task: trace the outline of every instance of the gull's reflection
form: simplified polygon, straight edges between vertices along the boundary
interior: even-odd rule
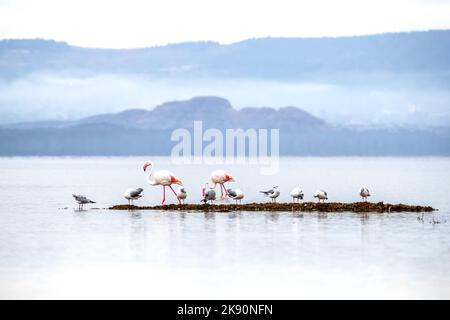
[[[275,212],[270,212],[266,214],[266,221],[277,222],[278,222],[279,216],[280,216],[279,213]]]

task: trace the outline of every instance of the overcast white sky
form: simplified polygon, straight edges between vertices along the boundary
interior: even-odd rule
[[[227,43],[255,37],[278,36],[292,37],[297,36],[334,36],[368,34],[387,32],[438,29],[450,29],[450,0],[316,0],[312,1],[266,0],[188,0],[38,0],[0,0],[0,39],[11,38],[43,38],[61,40],[80,46],[122,48],[139,47],[187,41],[210,40]]]

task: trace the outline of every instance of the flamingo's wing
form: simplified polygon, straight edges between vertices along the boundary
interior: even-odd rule
[[[173,173],[169,171],[165,170],[161,170],[154,173],[152,179],[153,185],[167,185],[171,184],[171,176],[173,176]]]

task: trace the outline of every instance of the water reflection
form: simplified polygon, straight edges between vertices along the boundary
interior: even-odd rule
[[[232,220],[237,218],[240,217],[241,217],[241,212],[231,212],[227,214],[228,218]]]
[[[278,222],[280,215],[280,213],[276,212],[269,212],[265,214],[266,219],[266,223],[267,221],[272,222]]]
[[[138,262],[142,262],[146,261],[147,245],[148,244],[147,237],[147,228],[145,220],[142,217],[142,213],[138,212],[133,212],[128,215],[129,217],[128,222],[129,220],[128,245],[129,243],[128,249],[130,253],[130,257],[131,261]]]
[[[204,215],[206,221],[213,220],[215,220],[216,216],[216,213],[214,212],[205,212]]]
[[[142,211],[131,211],[129,215],[132,219],[142,219]]]
[[[120,270],[96,286],[97,277],[88,278],[90,288],[120,288],[125,283],[130,284],[124,292],[133,292],[140,284],[144,296],[151,292],[155,298],[162,290],[185,291],[184,299],[191,293],[201,294],[203,298],[211,292],[221,293],[228,289],[227,296],[233,296],[244,290],[249,293],[246,297],[278,295],[288,298],[321,298],[320,294],[332,292],[331,299],[344,296],[384,298],[388,293],[395,297],[449,297],[450,269],[450,236],[448,188],[450,177],[450,159],[368,159],[360,166],[361,159],[319,158],[281,159],[280,170],[292,174],[280,174],[276,181],[285,188],[279,200],[290,201],[288,191],[293,180],[301,181],[305,188],[313,188],[304,194],[311,195],[317,180],[317,172],[323,168],[333,168],[333,174],[326,177],[327,191],[339,200],[346,201],[359,200],[355,185],[369,183],[375,201],[428,203],[441,209],[440,213],[422,214],[381,214],[298,212],[228,212],[218,213],[188,212],[126,211],[114,212],[106,210],[73,211],[72,191],[77,190],[93,197],[104,207],[119,203],[123,185],[140,185],[144,179],[139,166],[134,174],[129,170],[142,160],[132,157],[100,159],[89,158],[25,159],[18,175],[0,165],[0,244],[0,282],[1,292],[17,292],[24,295],[32,290],[44,294],[42,284],[49,283],[62,292],[71,292],[74,285],[92,274],[89,269],[83,276],[73,277],[70,269],[95,268],[101,277],[113,269]],[[233,170],[246,192],[246,201],[261,201],[257,186],[266,184],[265,178],[251,168],[237,168]],[[194,191],[197,177],[205,171],[202,166],[185,171],[187,187]],[[148,186],[142,204],[160,203],[160,192]],[[0,159],[0,164],[17,167],[14,159]],[[170,159],[160,158],[159,163],[170,169]],[[397,192],[405,185],[416,186],[401,193]],[[42,282],[28,281],[31,273]],[[246,182],[246,176],[255,180],[254,185]],[[131,274],[136,276],[130,281],[123,276]],[[58,186],[49,190],[40,185]],[[390,176],[389,184],[380,176]],[[143,286],[140,280],[151,276]],[[31,286],[26,291],[20,283]],[[35,199],[50,199],[41,203]],[[48,174],[57,170],[62,174]],[[425,181],[419,185],[413,181]],[[191,202],[197,202],[193,194]],[[69,210],[57,210],[68,206]]]
[[[328,213],[324,212],[319,212],[317,215],[318,221],[325,220],[328,218]]]

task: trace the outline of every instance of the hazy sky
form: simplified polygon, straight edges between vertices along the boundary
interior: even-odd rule
[[[139,47],[187,41],[212,40],[224,43],[234,42],[248,38],[272,36],[334,36],[450,28],[450,0],[316,0],[312,1],[266,0],[188,0],[38,0],[0,0],[0,39],[11,38],[48,38],[65,41],[79,46],[122,48]]]

